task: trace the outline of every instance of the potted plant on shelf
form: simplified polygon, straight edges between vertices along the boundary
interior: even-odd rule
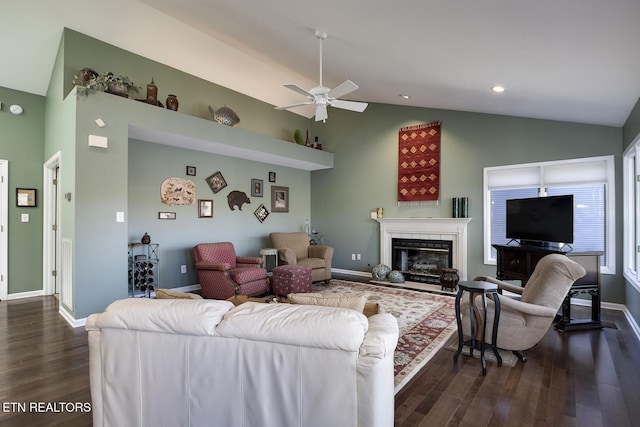
[[[108,72],[101,75],[93,74],[89,75],[87,79],[87,74],[79,73],[79,76],[74,76],[73,84],[77,86],[77,94],[80,95],[86,96],[97,91],[105,92],[125,97],[129,97],[129,94],[139,93],[140,87],[136,86],[128,77],[120,75],[116,77],[112,72]]]

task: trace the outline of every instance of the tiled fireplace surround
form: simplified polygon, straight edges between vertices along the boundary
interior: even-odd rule
[[[379,218],[380,230],[380,263],[392,266],[392,238],[439,240],[452,241],[452,267],[457,269],[461,280],[467,280],[467,226],[471,219],[467,218]]]

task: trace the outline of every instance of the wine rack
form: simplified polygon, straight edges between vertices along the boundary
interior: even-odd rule
[[[128,279],[129,295],[132,297],[151,297],[151,293],[159,286],[159,244],[130,243],[128,251]]]

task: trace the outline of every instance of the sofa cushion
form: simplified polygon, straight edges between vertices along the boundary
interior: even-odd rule
[[[346,308],[361,312],[363,311],[367,298],[367,294],[356,294],[334,293],[330,294],[314,293],[301,293],[295,294],[293,293],[288,295],[289,301],[293,304],[315,305],[333,307]]]
[[[140,331],[190,335],[215,335],[216,328],[226,314],[234,307],[230,301],[210,300],[160,299],[133,298],[118,300],[109,305],[104,312],[98,315],[92,315],[87,321],[87,327],[126,329]]]
[[[350,310],[327,307],[304,305],[280,304],[267,304],[252,302],[247,302],[230,310],[216,329],[216,335],[222,337],[235,338],[309,347],[333,349],[357,352],[368,328],[368,320],[363,314]]]
[[[202,296],[194,293],[183,292],[172,290],[174,289],[157,288],[155,291],[156,298],[161,299],[202,299]]]

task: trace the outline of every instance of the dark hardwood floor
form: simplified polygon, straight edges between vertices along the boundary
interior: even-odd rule
[[[515,367],[499,367],[488,361],[487,376],[482,376],[479,360],[461,356],[457,366],[452,365],[453,352],[441,349],[421,372],[396,396],[395,425],[404,427],[429,426],[631,426],[640,425],[640,345],[622,312],[603,310],[602,316],[608,327],[601,330],[562,333],[551,329],[537,346],[527,352],[527,363],[518,362]],[[58,314],[58,303],[55,297],[39,297],[0,302],[0,426],[91,426],[91,413],[68,409],[90,402],[87,336],[83,328],[72,329]],[[583,307],[575,307],[574,314],[587,317],[589,312]]]

